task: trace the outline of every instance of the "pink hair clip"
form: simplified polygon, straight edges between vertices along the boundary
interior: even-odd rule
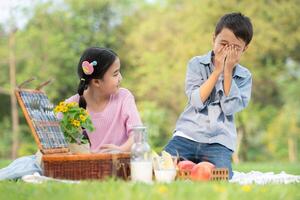
[[[98,65],[97,64],[97,61],[94,61],[90,63],[88,61],[84,61],[82,62],[82,66],[83,72],[87,75],[88,75],[92,74],[94,70],[94,66]]]

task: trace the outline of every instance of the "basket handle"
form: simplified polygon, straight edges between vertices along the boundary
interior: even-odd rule
[[[126,168],[125,163],[121,163],[122,171],[123,169],[123,175],[125,176],[122,176],[126,179],[124,180],[128,180],[128,176]]]
[[[36,91],[37,89],[38,91],[42,89],[44,87],[54,81],[52,80],[54,79],[49,79],[49,80],[42,83],[36,87]]]
[[[31,78],[26,80],[21,83],[22,84],[17,85],[18,90],[19,89],[22,89],[23,87],[23,86],[36,79],[37,78],[33,77]]]
[[[114,153],[112,156],[112,176],[117,177],[118,170],[119,172],[122,167],[121,173],[122,171],[123,175],[122,173],[123,176],[122,177],[126,180],[128,180],[128,175],[126,169],[126,165],[125,163],[121,163],[117,156]]]

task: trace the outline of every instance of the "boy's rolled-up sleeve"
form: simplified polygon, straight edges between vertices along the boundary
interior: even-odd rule
[[[223,111],[225,115],[233,115],[233,114],[242,110],[247,106],[249,102],[251,97],[252,77],[250,73],[248,73],[247,76],[243,77],[237,77],[232,79],[230,91],[228,96],[225,95],[224,91],[221,92],[224,94],[222,94],[220,102],[222,111]]]
[[[200,94],[200,87],[204,82],[204,78],[201,73],[201,64],[196,60],[198,59],[194,58],[189,62],[186,77],[186,84],[185,88],[186,94],[188,98],[190,104],[194,107],[201,110],[207,106],[207,104],[208,100],[207,100],[204,102],[201,101]]]

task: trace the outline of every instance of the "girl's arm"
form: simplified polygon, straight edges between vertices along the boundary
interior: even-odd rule
[[[127,140],[125,143],[120,146],[112,144],[105,144],[100,147],[100,151],[98,152],[106,152],[117,151],[126,152],[130,152],[132,144],[133,144],[133,135],[131,135]]]
[[[142,125],[142,123],[135,103],[134,96],[130,93],[124,101],[123,104],[124,111],[123,112],[123,121],[125,124],[128,138],[126,142],[120,146],[112,144],[106,144],[101,147],[100,148],[100,152],[115,151],[113,150],[125,152],[129,152],[134,141],[133,140],[132,128],[137,125]]]
[[[120,146],[121,151],[128,152],[132,151],[131,150],[131,147],[134,141],[133,138],[133,133],[124,144]]]

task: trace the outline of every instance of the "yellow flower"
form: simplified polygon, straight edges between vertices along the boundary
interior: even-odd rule
[[[55,114],[56,113],[60,112],[60,107],[58,106],[56,106],[54,110]]]
[[[82,122],[84,122],[86,119],[88,117],[81,114],[79,117]]]
[[[62,107],[66,106],[66,103],[65,102],[61,102],[60,101],[59,106]]]
[[[221,192],[219,193],[225,192],[225,188],[221,186],[217,185],[214,185],[213,187],[216,192]]]
[[[74,107],[78,105],[76,102],[70,102],[72,103],[68,103],[67,105],[70,109],[70,107]]]
[[[57,106],[56,107],[54,110],[56,113],[61,112],[62,112],[64,107],[59,105]]]
[[[81,134],[81,127],[85,128],[91,132],[94,131],[94,127],[90,120],[89,116],[86,110],[78,106],[78,103],[74,102],[66,103],[68,102],[61,102],[55,107],[54,111],[57,113],[60,113],[60,111],[63,115],[63,119],[60,121],[64,134],[69,142],[74,142],[74,138],[79,137],[77,136]],[[84,140],[80,141],[83,142],[87,142]]]
[[[73,120],[72,123],[74,126],[79,127],[80,125],[80,121],[77,120]]]
[[[242,190],[246,192],[250,192],[251,190],[251,186],[249,185],[244,185],[243,187],[242,185]]]
[[[166,193],[168,190],[169,189],[165,186],[161,186],[158,188],[158,192],[162,194]]]

